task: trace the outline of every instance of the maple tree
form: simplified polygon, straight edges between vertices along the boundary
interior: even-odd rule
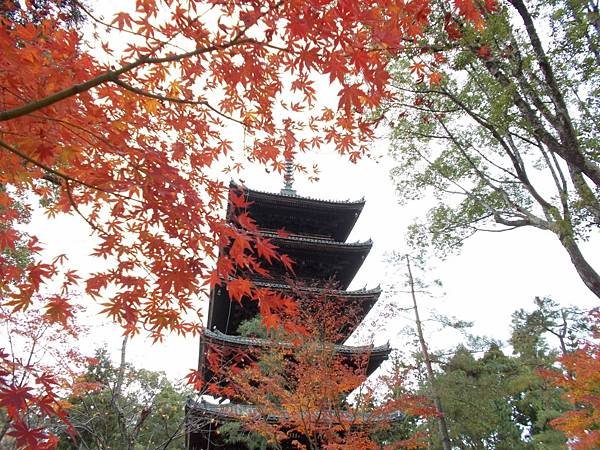
[[[386,64],[403,39],[421,32],[427,21],[427,1],[401,2],[224,2],[137,1],[133,12],[121,12],[109,23],[81,3],[73,1],[99,33],[111,32],[96,43],[104,52],[86,47],[81,30],[57,26],[64,17],[58,5],[49,1],[47,14],[35,23],[2,17],[0,48],[5,61],[0,76],[1,170],[3,221],[0,238],[3,248],[12,248],[22,232],[16,229],[13,205],[17,194],[27,198],[24,207],[29,209],[34,200],[40,200],[50,216],[62,213],[79,214],[102,239],[93,254],[110,262],[111,268],[84,279],[87,295],[98,297],[111,286],[115,292],[105,304],[105,312],[132,332],[141,323],[158,338],[164,330],[196,331],[199,324],[185,320],[181,313],[195,308],[190,299],[208,278],[213,284],[233,273],[236,265],[248,264],[247,259],[222,264],[215,271],[208,263],[217,248],[243,234],[223,226],[219,209],[227,188],[209,170],[238,147],[222,133],[229,125],[242,127],[249,140],[243,150],[248,158],[280,169],[283,156],[329,143],[355,160],[364,152],[374,124],[359,115],[388,96]],[[3,268],[2,299],[13,307],[25,309],[42,282],[56,274],[55,265],[35,260],[22,269]],[[339,87],[339,104],[333,108],[316,108],[314,77],[320,72]],[[117,36],[124,39],[124,49],[116,50]],[[62,309],[66,315],[70,304],[66,298]]]
[[[349,305],[328,290],[310,292],[297,290],[295,294],[298,310],[287,317],[280,315],[282,322],[279,327],[266,328],[258,317],[242,324],[239,331],[251,338],[269,338],[269,346],[258,346],[244,351],[211,347],[209,362],[216,384],[210,390],[251,405],[253,413],[242,416],[237,426],[226,425],[218,432],[223,433],[227,442],[244,442],[258,433],[272,448],[322,449],[374,449],[419,448],[426,445],[419,433],[402,439],[393,439],[382,446],[372,437],[379,431],[389,428],[392,422],[405,421],[408,416],[423,417],[436,415],[436,410],[426,398],[406,393],[402,395],[381,397],[381,390],[400,392],[405,382],[405,372],[399,370],[383,376],[379,383],[365,383],[370,350],[368,346],[355,355],[344,355],[337,352],[334,344],[347,335],[348,326],[359,318],[358,305]],[[346,398],[352,392],[352,401]]]
[[[60,420],[67,432],[73,433],[67,418],[69,405],[64,399],[72,391],[85,392],[93,386],[77,381],[87,360],[75,347],[75,340],[83,332],[71,317],[67,323],[60,324],[52,323],[45,315],[43,310],[31,308],[27,313],[15,312],[5,307],[0,307],[0,319],[6,326],[6,331],[2,331],[2,341],[7,344],[0,347],[0,443],[3,447],[12,443],[16,448],[47,449],[54,448],[58,441],[57,437],[46,428],[47,420]]]
[[[591,340],[572,352],[562,355],[559,359],[563,370],[561,372],[555,371],[545,371],[543,375],[564,389],[564,397],[571,404],[573,408],[552,421],[552,425],[566,434],[571,439],[570,446],[574,449],[596,449],[600,443],[600,346],[599,342],[600,334],[598,326],[600,317],[599,310],[594,310],[590,315],[593,326],[593,336]]]

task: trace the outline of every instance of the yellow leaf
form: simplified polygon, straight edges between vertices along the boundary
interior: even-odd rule
[[[158,110],[159,104],[158,100],[152,99],[146,99],[144,103],[144,106],[146,110],[149,114],[153,114]]]

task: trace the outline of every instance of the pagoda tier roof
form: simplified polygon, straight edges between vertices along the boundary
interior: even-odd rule
[[[249,350],[253,348],[268,348],[276,345],[280,347],[293,349],[295,345],[290,342],[275,342],[272,340],[260,338],[227,335],[216,330],[215,331],[205,330],[201,338],[204,343],[220,346]],[[359,357],[364,354],[369,356],[366,372],[367,376],[371,375],[381,364],[385,360],[389,357],[391,350],[389,343],[379,346],[368,345],[362,346],[351,346],[335,344],[333,345],[335,353],[341,356],[350,357]]]
[[[350,233],[365,204],[365,199],[354,201],[325,200],[300,196],[289,193],[271,193],[247,188],[232,182],[230,188],[242,191],[250,203],[248,210],[249,215],[255,220],[259,228],[270,230],[284,229],[290,233],[327,237],[339,242],[344,242]],[[231,212],[231,203],[228,207],[228,217]]]
[[[200,415],[219,421],[225,421],[249,419],[262,416],[257,406],[239,403],[214,404],[203,401],[197,402],[198,401],[187,400],[186,408]],[[330,415],[321,414],[324,423],[327,419],[333,423],[339,422],[339,418],[338,414],[341,414],[343,420],[350,422],[357,425],[362,424],[368,425],[369,423],[396,422],[404,419],[405,415],[399,411],[383,414],[355,413],[344,411],[332,411]],[[275,423],[288,417],[286,412],[282,410],[281,414],[271,414],[267,415],[267,422]]]
[[[249,188],[232,180],[230,183],[230,188],[235,188],[239,190],[243,190],[247,195],[253,199],[268,199],[269,201],[292,202],[302,202],[303,205],[307,205],[325,209],[340,207],[341,208],[349,208],[354,209],[364,207],[365,199],[361,198],[356,200],[351,200],[347,199],[343,200],[329,199],[325,199],[298,195],[287,192],[273,192]]]
[[[295,277],[300,280],[311,280],[324,282],[331,280],[337,283],[340,289],[345,290],[349,285],[361,266],[370,251],[372,244],[371,240],[363,242],[349,243],[338,242],[333,240],[298,236],[281,237],[274,233],[260,233],[270,239],[272,243],[278,247],[278,252],[288,255],[294,261],[293,268]],[[275,279],[284,279],[290,276],[289,271],[280,263],[275,263],[268,269],[271,276]]]
[[[265,288],[284,293],[288,295],[297,293],[301,296],[303,292],[309,295],[322,293],[348,305],[348,307],[353,309],[354,315],[349,315],[348,325],[343,331],[342,341],[344,340],[354,331],[378,300],[381,294],[380,286],[372,289],[346,290],[325,289],[309,286],[297,286],[293,288],[289,285],[273,281],[256,280],[255,285],[260,288]],[[254,317],[259,314],[257,302],[245,298],[240,302],[231,300],[226,289],[222,287],[218,287],[213,290],[211,304],[208,316],[207,329],[220,331],[226,334],[235,334],[241,323]]]
[[[342,248],[366,248],[370,249],[372,245],[372,240],[352,242],[341,242],[333,239],[300,234],[291,234],[285,237],[282,236],[276,232],[270,231],[261,231],[260,234],[265,237],[266,237],[275,242],[288,242],[297,245],[301,243],[307,243],[322,247],[329,247],[337,249]]]
[[[325,289],[320,287],[308,286],[304,286],[300,285],[293,288],[289,284],[265,281],[256,281],[256,286],[271,288],[274,290],[288,291],[295,288],[299,291],[303,291],[315,293],[324,292],[330,293],[333,296],[342,298],[353,297],[361,297],[370,298],[374,297],[378,298],[382,291],[380,286],[368,289],[366,287],[359,289],[351,290]]]

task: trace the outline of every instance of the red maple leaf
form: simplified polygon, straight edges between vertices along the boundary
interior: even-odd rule
[[[462,37],[462,33],[457,23],[450,13],[446,13],[444,17],[444,28],[450,40],[457,40]]]
[[[479,29],[483,28],[484,22],[481,13],[478,8],[475,4],[473,0],[455,0],[456,6],[463,17],[473,23],[475,27]]]
[[[480,46],[477,52],[479,56],[483,58],[484,59],[490,59],[491,57],[491,50],[489,46],[487,45],[483,45],[481,46]]]
[[[25,448],[38,450],[42,448],[43,442],[47,437],[47,435],[42,428],[29,428],[23,421],[19,420],[12,424],[12,430],[7,434],[15,438],[18,448]]]
[[[426,67],[424,63],[420,62],[415,62],[409,67],[409,71],[419,77],[422,77],[425,73],[425,69]]]
[[[253,232],[258,230],[256,223],[249,215],[248,213],[244,212],[236,216],[236,218],[239,224],[245,229],[249,231],[253,231]]]
[[[49,299],[46,305],[46,309],[45,316],[51,323],[55,322],[66,323],[68,319],[73,317],[72,306],[66,298],[59,296],[54,296]]]
[[[6,409],[9,415],[15,420],[18,416],[18,412],[26,408],[29,401],[34,398],[31,387],[25,386],[20,386],[10,385],[2,388],[0,391],[0,406]]]
[[[249,280],[245,278],[235,278],[227,283],[227,288],[230,298],[231,298],[241,303],[241,301],[244,296],[249,297],[251,294],[251,290],[254,284]]]
[[[38,290],[43,278],[47,279],[52,277],[55,273],[55,268],[48,264],[38,263],[30,266],[29,273],[28,277],[31,284],[36,291]]]
[[[441,73],[436,71],[429,74],[429,82],[431,86],[435,86],[440,84],[442,80],[442,75]]]
[[[8,248],[14,251],[16,247],[14,247],[19,237],[17,233],[14,229],[8,228],[10,229],[0,230],[0,251]]]
[[[291,234],[284,229],[285,228],[281,228],[276,231],[277,236],[283,238],[288,238],[290,235]]]
[[[277,247],[271,243],[268,239],[257,238],[255,242],[255,247],[260,257],[265,259],[269,263],[271,263],[272,259],[276,257],[277,255],[276,249]]]
[[[234,239],[229,252],[230,255],[238,266],[243,266],[247,265],[247,261],[248,257],[246,251],[251,250],[250,238],[247,235],[239,233]]]
[[[190,370],[190,372],[184,377],[187,379],[187,383],[191,385],[192,385],[195,390],[200,390],[205,384],[205,382],[201,374],[198,370]]]
[[[280,327],[281,323],[281,321],[278,315],[268,312],[264,312],[261,314],[263,326],[264,325],[267,329],[276,329]]]
[[[287,255],[284,254],[279,256],[279,259],[286,268],[290,272],[294,273],[293,267],[294,263],[293,259],[291,258]]]
[[[246,197],[242,192],[238,195],[235,190],[231,189],[229,193],[229,200],[233,206],[237,208],[244,209],[248,208],[253,202],[251,202],[247,201]]]

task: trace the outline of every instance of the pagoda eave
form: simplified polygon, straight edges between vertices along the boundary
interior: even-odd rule
[[[241,191],[247,195],[249,201],[275,203],[295,203],[306,207],[310,207],[327,210],[344,208],[353,210],[362,211],[365,204],[365,199],[361,198],[357,200],[338,200],[314,198],[285,192],[270,192],[252,189],[237,183],[231,180],[230,187]]]
[[[275,230],[284,229],[289,232],[310,232],[331,238],[337,241],[345,241],[350,233],[365,204],[364,198],[357,201],[344,201],[324,200],[298,196],[290,192],[270,193],[249,189],[232,182],[229,186],[243,194],[249,205],[246,210],[263,230]],[[229,202],[228,206],[227,217],[231,217],[234,212],[233,206]]]
[[[277,251],[290,257],[294,263],[292,267],[297,280],[308,282],[319,280],[323,282],[329,279],[337,283],[336,289],[344,290],[348,287],[365,260],[371,249],[372,245],[371,241],[352,243],[337,242],[330,240],[311,238],[290,237],[286,238],[276,237],[269,234],[265,234],[278,249]],[[271,276],[283,278],[290,276],[289,271],[279,263],[274,263],[270,270]]]
[[[377,301],[382,291],[379,285],[375,288],[367,289],[365,288],[353,290],[325,289],[321,287],[314,287],[303,285],[295,286],[293,287],[287,284],[265,281],[260,280],[254,283],[259,287],[269,288],[274,290],[287,292],[296,289],[300,292],[315,293],[321,293],[344,300],[352,298],[356,298],[368,302],[372,300]]]
[[[381,288],[351,290],[325,289],[304,285],[292,286],[282,283],[263,280],[255,280],[254,283],[256,287],[282,293],[291,297],[307,295],[330,297],[341,305],[346,305],[355,315],[356,323],[350,323],[342,340],[346,339],[356,328],[377,302],[381,294]],[[258,314],[258,306],[256,302],[245,298],[240,302],[230,299],[226,288],[221,286],[214,289],[212,295],[214,296],[208,316],[207,328],[211,330],[215,329],[226,334],[235,334],[240,324],[244,321],[250,319]]]
[[[275,232],[262,232],[261,235],[268,238],[276,245],[281,248],[292,247],[303,247],[318,248],[323,250],[338,251],[354,251],[360,253],[364,252],[368,253],[372,246],[372,242],[370,239],[362,242],[352,242],[354,243],[336,241],[331,239],[315,238],[304,237],[293,235],[284,237]]]
[[[268,339],[228,335],[217,331],[205,330],[201,337],[201,341],[205,345],[235,349],[248,354],[255,348],[267,349],[272,348],[293,349],[296,347],[290,342],[278,342]],[[366,369],[366,375],[369,376],[388,358],[392,348],[387,343],[379,346],[368,345],[362,346],[351,346],[335,344],[331,346],[336,355],[351,358],[359,358],[368,354],[368,361]]]
[[[262,417],[266,417],[267,422],[276,423],[290,418],[283,410],[280,414],[269,414],[265,416],[256,406],[247,404],[237,403],[215,404],[203,401],[198,402],[189,400],[186,405],[186,409],[190,412],[218,421],[222,421],[235,420],[240,421]],[[373,415],[373,414],[357,412],[353,413],[346,411],[331,411],[330,415],[321,413],[324,422],[338,423],[340,417],[346,422],[356,425],[367,425],[371,423],[382,422],[397,422],[402,420],[406,417],[401,411],[395,411],[390,413]]]

